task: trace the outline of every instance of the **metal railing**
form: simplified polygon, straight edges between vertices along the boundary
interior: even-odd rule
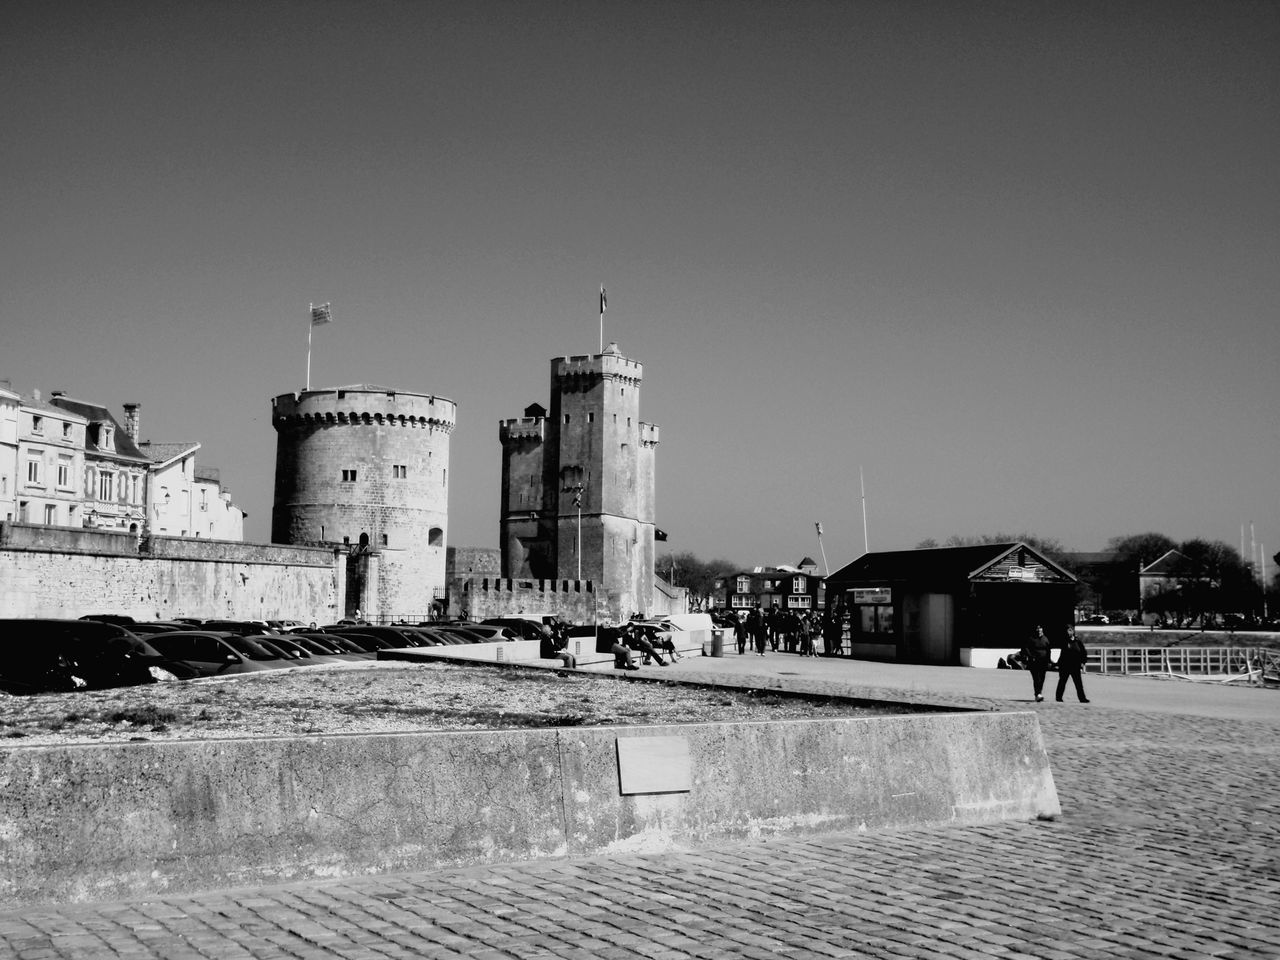
[[[1224,680],[1261,680],[1266,665],[1276,657],[1274,651],[1253,647],[1137,647],[1089,646],[1086,671],[1100,674],[1165,676],[1178,678]]]

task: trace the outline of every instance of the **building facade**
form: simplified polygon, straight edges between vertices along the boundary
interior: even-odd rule
[[[139,535],[147,525],[146,494],[151,461],[136,445],[134,439],[103,406],[69,398],[57,391],[50,395],[50,404],[85,418],[82,526],[122,530]]]
[[[18,411],[17,436],[17,480],[15,520],[19,522],[55,526],[82,526],[84,512],[84,448],[88,422],[83,416],[53,405],[42,398],[38,391],[21,399]]]
[[[639,420],[642,364],[622,356],[615,343],[598,355],[562,357],[551,360],[550,410],[533,404],[523,418],[501,421],[498,432],[503,451],[500,532],[503,577],[516,579],[594,581],[603,616],[624,617],[636,612],[648,616],[652,609],[655,545],[655,454],[660,435],[657,426]]]
[[[16,484],[18,465],[18,428],[21,397],[16,393],[8,390],[0,389],[0,517],[7,521],[15,521],[17,513]]]
[[[355,385],[279,395],[273,399],[273,425],[278,434],[271,540],[284,544],[330,544],[348,552],[347,615],[359,611],[371,618],[425,617],[445,596],[449,442],[456,419],[456,404],[446,398],[370,385]]]
[[[734,572],[714,581],[715,606],[735,613],[778,607],[799,612],[820,610],[823,606],[824,586],[816,566],[807,556],[797,565],[762,566]]]

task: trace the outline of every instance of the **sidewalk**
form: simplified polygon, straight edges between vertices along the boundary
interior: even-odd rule
[[[1033,710],[1039,715],[1064,812],[1061,821],[869,835],[837,835],[729,846],[710,851],[537,863],[307,884],[107,904],[0,911],[0,958],[63,960],[67,958],[371,960],[426,957],[705,960],[787,957],[1132,958],[1280,957],[1280,692],[1106,676],[1085,678],[1092,704],[1032,702],[1027,673],[733,654],[721,659],[691,657],[663,670],[664,675],[1001,709]]]

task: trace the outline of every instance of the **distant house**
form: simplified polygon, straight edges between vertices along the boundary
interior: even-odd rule
[[[50,404],[85,418],[83,477],[83,506],[80,519],[84,526],[142,532],[146,521],[146,486],[150,461],[137,447],[133,439],[106,408],[100,405],[73,399],[55,391],[50,398]]]
[[[17,465],[15,518],[18,522],[51,526],[82,526],[85,443],[88,421],[82,416],[54,405],[43,399],[37,390],[20,400],[16,431]]]
[[[1077,578],[1024,542],[1013,542],[970,546],[869,553],[832,574],[826,581],[827,603],[847,612],[851,651],[856,657],[937,664],[974,663],[974,649],[1018,649],[1036,625],[1042,625],[1053,643],[1059,644],[1068,624],[1072,624]]]
[[[1141,608],[1144,613],[1186,613],[1182,593],[1184,584],[1191,574],[1189,559],[1176,549],[1170,549],[1160,557],[1140,569],[1138,573],[1139,591],[1141,599]]]
[[[164,536],[197,537],[226,540],[243,540],[243,513],[232,504],[228,493],[222,489],[217,471],[211,468],[196,468],[196,454],[202,446],[197,442],[176,442],[164,443],[143,441],[138,446],[151,462],[148,510],[151,532]]]
[[[822,606],[823,584],[813,560],[807,557],[797,565],[762,566],[735,572],[716,579],[713,583],[715,606],[733,611],[743,611],[776,607],[801,611],[818,609]]]
[[[0,389],[0,517],[7,521],[12,521],[16,518],[17,506],[16,494],[18,469],[18,427],[21,398],[18,394],[8,390]]]

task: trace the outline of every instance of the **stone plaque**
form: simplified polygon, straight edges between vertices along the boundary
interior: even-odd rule
[[[689,792],[691,788],[691,760],[689,743],[686,737],[671,736],[667,737],[630,737],[617,739],[620,793],[624,795]]]

